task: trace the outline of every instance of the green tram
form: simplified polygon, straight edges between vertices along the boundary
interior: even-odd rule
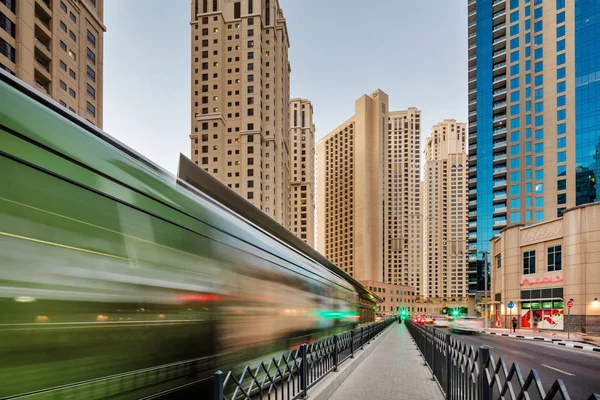
[[[281,241],[160,168],[27,85],[0,70],[0,398],[54,399],[135,398],[210,378],[217,367],[222,368],[257,359],[356,324],[361,303],[355,286],[308,256]]]

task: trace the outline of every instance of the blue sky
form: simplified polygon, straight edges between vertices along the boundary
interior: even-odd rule
[[[380,88],[390,96],[390,111],[414,106],[422,110],[422,139],[428,136],[432,125],[446,118],[455,118],[465,123],[467,119],[467,7],[463,0],[280,0],[287,21],[290,38],[291,96],[310,99],[313,103],[317,138],[322,137],[352,115],[356,98]],[[190,0],[105,0],[104,79],[104,130],[171,172],[176,173],[179,152],[189,155],[190,112]]]

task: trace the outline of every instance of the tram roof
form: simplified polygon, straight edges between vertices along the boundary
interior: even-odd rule
[[[383,302],[382,298],[370,291],[360,282],[338,267],[332,262],[269,216],[253,205],[243,197],[228,187],[182,154],[180,154],[178,177],[209,196],[234,212],[265,230],[290,246],[321,264],[353,285],[362,297],[372,298],[376,302]]]

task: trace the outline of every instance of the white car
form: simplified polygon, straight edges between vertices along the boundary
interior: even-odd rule
[[[450,326],[450,322],[448,318],[444,317],[438,317],[434,320],[433,325],[436,327],[441,327],[439,328],[445,327],[443,328],[448,327]]]
[[[479,332],[483,330],[483,323],[480,318],[474,317],[470,317],[458,317],[454,319],[450,325],[450,330],[453,332]]]

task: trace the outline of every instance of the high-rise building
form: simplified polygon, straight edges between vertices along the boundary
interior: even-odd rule
[[[386,151],[385,205],[384,214],[384,274],[383,281],[388,283],[413,286],[416,290],[417,295],[422,293],[422,238],[420,165],[421,147],[420,110],[412,107],[406,110],[389,112]]]
[[[355,102],[355,113],[352,117],[317,142],[317,249],[340,268],[359,280],[384,282],[383,266],[384,244],[383,239],[384,203],[385,199],[384,188],[386,165],[385,152],[387,132],[388,104],[388,95],[381,90],[377,90],[370,95],[364,95]]]
[[[314,248],[315,226],[315,172],[314,168],[315,162],[315,126],[313,122],[313,107],[310,101],[305,99],[291,99],[290,104],[290,169],[291,175],[290,182],[291,186],[290,193],[291,202],[290,209],[290,231]]]
[[[289,83],[288,40],[286,24],[278,0],[246,0],[240,1],[218,0],[193,0],[191,6],[192,85],[191,140],[192,160],[240,194],[250,202],[286,227],[289,227],[290,178],[289,129]]]
[[[489,239],[510,223],[530,224],[561,216],[564,209],[600,199],[600,186],[595,184],[597,172],[596,150],[600,140],[600,121],[596,116],[600,111],[600,81],[593,76],[600,66],[600,37],[596,34],[600,27],[600,9],[594,0],[551,1],[531,0],[468,0],[469,148],[469,207],[470,291],[483,290],[482,267],[482,251],[489,251]]]
[[[426,139],[423,194],[423,265],[424,269],[423,284],[423,294],[428,297],[449,298],[463,298],[467,296],[467,268],[467,200],[468,160],[466,152],[467,133],[465,124],[452,119],[437,123],[431,130],[431,136]]]
[[[363,281],[373,281],[415,287],[420,294],[422,257],[421,250],[420,181],[420,111],[415,108],[387,113],[388,97],[381,89],[368,96],[364,95],[355,102],[355,115],[327,135],[317,143],[317,249],[356,279]]]
[[[63,106],[101,128],[103,117],[103,35],[106,29],[103,23],[103,0],[0,0],[0,68],[10,73],[49,96]]]

